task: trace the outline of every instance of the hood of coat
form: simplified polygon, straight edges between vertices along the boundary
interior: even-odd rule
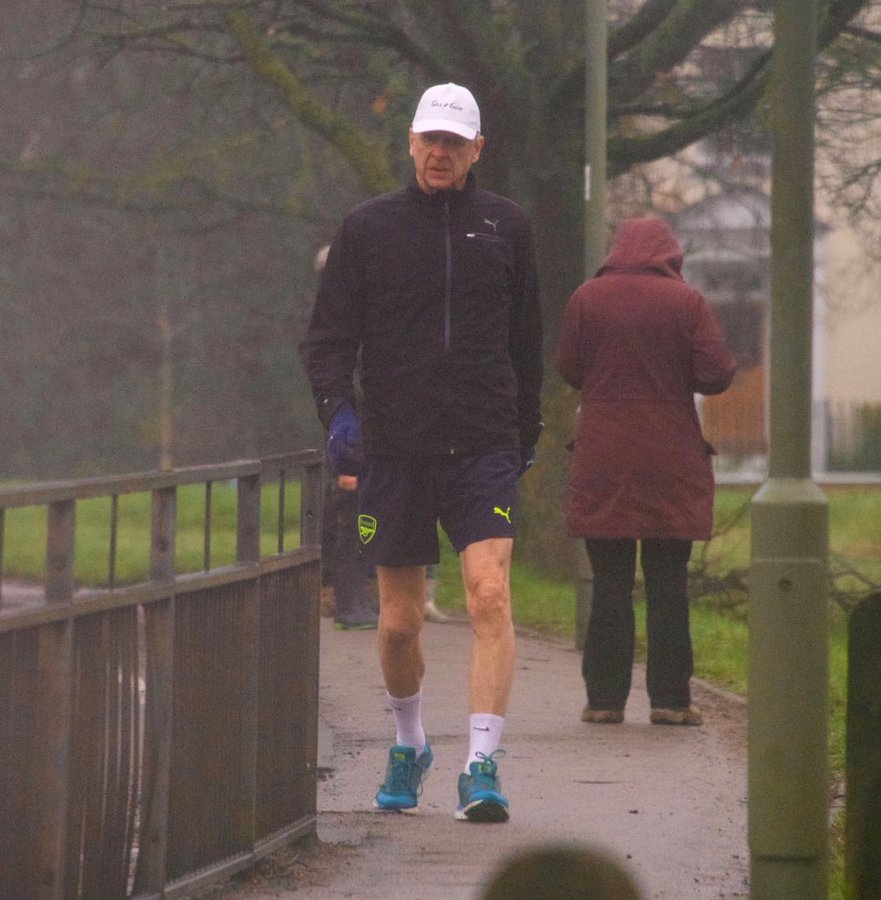
[[[616,233],[609,253],[597,274],[601,275],[616,272],[639,273],[651,273],[682,280],[683,251],[671,228],[664,220],[654,217],[628,219],[622,222]]]

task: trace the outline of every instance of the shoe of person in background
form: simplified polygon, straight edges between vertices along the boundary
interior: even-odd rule
[[[624,721],[624,716],[623,710],[607,709],[594,709],[587,705],[583,709],[581,716],[581,721],[585,722],[601,724],[618,724]]]
[[[692,704],[687,707],[661,708],[651,708],[650,723],[658,725],[669,725],[700,726],[703,722],[702,712],[696,705]]]
[[[438,570],[438,565],[428,565],[426,569],[424,615],[425,621],[436,623],[446,623],[450,621],[450,617],[439,610],[436,605],[436,594],[438,582],[437,574]]]
[[[334,617],[334,627],[338,630],[370,630],[378,628],[378,616],[376,612],[368,606],[364,605],[344,613],[338,612]]]
[[[447,623],[451,621],[449,616],[439,610],[432,599],[426,599],[424,607],[424,617],[426,621],[434,623]]]
[[[430,747],[427,743],[422,753],[417,758],[415,748],[403,745],[394,745],[390,748],[385,778],[375,797],[375,807],[382,810],[393,811],[404,811],[416,808],[423,783],[433,762],[433,755]]]

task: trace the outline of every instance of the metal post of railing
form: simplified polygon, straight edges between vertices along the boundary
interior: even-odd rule
[[[237,483],[238,505],[237,550],[237,562],[257,562],[260,558],[260,487],[261,483],[259,475],[240,476]]]
[[[69,603],[72,599],[74,588],[73,561],[74,556],[75,500],[64,500],[51,503],[48,509],[48,516],[46,599],[50,603]]]
[[[5,508],[0,508],[0,610],[3,606],[3,566],[5,543]]]
[[[268,660],[261,658],[260,641],[261,585],[258,569],[257,577],[243,585],[238,623],[242,669],[237,689],[241,690],[244,707],[241,714],[241,789],[237,794],[241,799],[242,806],[238,809],[236,818],[247,831],[252,845],[256,837],[258,776],[260,688],[259,666],[269,664]],[[259,565],[260,557],[261,473],[240,477],[237,482],[237,563]]]
[[[110,528],[108,554],[108,587],[111,591],[116,585],[116,573],[118,538],[119,510],[119,495],[115,493],[111,495],[110,522]]]
[[[153,489],[151,515],[150,578],[154,583],[169,585],[169,597],[149,604],[145,609],[146,679],[147,687],[145,709],[143,782],[144,786],[141,813],[141,840],[137,866],[136,891],[160,893],[164,888],[168,853],[168,819],[171,773],[173,706],[174,622],[175,615],[173,589],[176,536],[176,486]]]
[[[213,498],[213,481],[207,480],[205,484],[204,509],[203,557],[203,569],[206,573],[211,567],[212,532],[213,522],[212,502]]]
[[[285,540],[284,539],[286,511],[286,471],[283,467],[279,472],[278,495],[278,516],[277,551],[281,555],[284,551]]]
[[[314,546],[320,544],[321,538],[322,492],[323,464],[320,458],[314,462],[304,467],[301,488],[301,513],[300,517],[301,539],[301,546]]]
[[[174,578],[174,562],[176,539],[176,487],[158,488],[152,493],[151,524],[150,573],[151,580],[155,582],[171,582]]]
[[[64,894],[66,821],[70,791],[70,762],[72,698],[73,623],[65,619],[42,627],[37,632],[37,668],[40,674],[39,693],[35,698],[34,713],[36,732],[31,763],[39,788],[35,793],[34,837],[33,844],[38,858],[33,861],[40,875],[34,884],[34,897],[51,899]],[[74,586],[73,572],[75,525],[75,500],[60,500],[49,504],[45,591],[47,604],[67,605],[72,602]]]

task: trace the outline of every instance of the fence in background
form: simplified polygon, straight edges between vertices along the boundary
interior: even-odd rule
[[[881,472],[881,404],[849,404],[840,402],[827,404],[826,417],[828,456],[826,462],[828,471],[856,471]]]
[[[318,681],[321,453],[309,451],[262,460],[80,481],[25,486],[0,492],[0,896],[28,900],[177,897],[242,869],[279,846],[315,832]],[[47,519],[45,582],[35,596],[1,580],[7,508],[45,507]],[[100,589],[77,590],[74,578],[77,503],[103,497],[109,503],[108,584]],[[136,584],[116,584],[119,497],[139,492],[151,495],[148,578]],[[204,563],[200,572],[175,573],[177,491],[180,486],[203,484],[205,494]],[[212,485],[230,480],[236,485],[236,561],[223,566],[212,565]],[[260,555],[261,490],[278,488],[278,539],[271,554]],[[285,489],[293,477],[300,481],[299,547],[285,548]]]

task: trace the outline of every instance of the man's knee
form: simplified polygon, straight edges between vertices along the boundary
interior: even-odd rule
[[[488,576],[476,581],[468,595],[468,611],[474,625],[487,627],[507,625],[511,618],[510,599],[509,591],[506,584],[502,579]]]
[[[380,637],[384,644],[392,651],[409,647],[418,639],[421,628],[421,623],[416,616],[404,616],[382,615],[380,619]]]

